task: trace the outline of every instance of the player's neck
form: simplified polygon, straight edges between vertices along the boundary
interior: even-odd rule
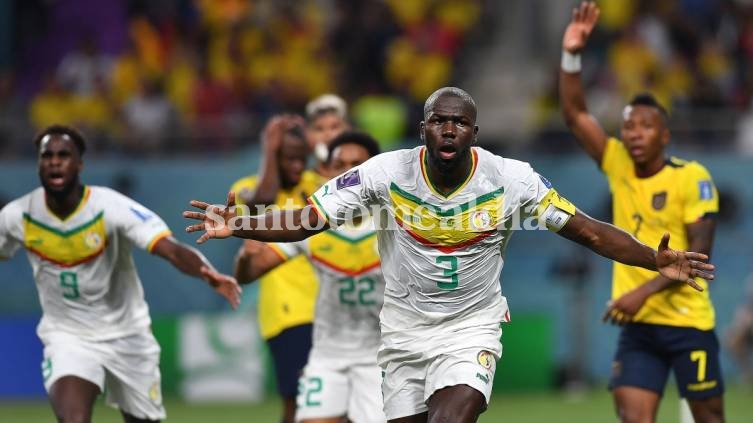
[[[48,209],[55,215],[61,219],[64,219],[71,215],[76,209],[82,200],[84,193],[84,186],[78,182],[70,192],[56,194],[45,191],[45,199]]]
[[[667,160],[663,154],[655,159],[643,164],[634,163],[634,170],[636,177],[641,178],[648,178],[655,175],[661,171],[666,164]]]
[[[464,183],[473,169],[473,161],[469,153],[462,161],[452,168],[446,169],[442,169],[430,160],[427,167],[427,172],[432,184],[437,191],[444,195],[447,195],[455,191],[460,185]]]

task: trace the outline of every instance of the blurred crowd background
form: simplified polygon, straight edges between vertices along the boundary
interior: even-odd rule
[[[336,92],[349,101],[353,123],[375,134],[387,149],[414,139],[423,101],[436,87],[452,84],[468,88],[481,107],[482,139],[489,145],[517,150],[531,148],[572,149],[572,143],[556,141],[565,136],[557,108],[556,79],[561,33],[574,2],[550,0],[496,2],[491,0],[313,0],[305,1],[283,0],[9,0],[0,3],[0,143],[3,155],[32,155],[31,133],[53,122],[73,122],[87,133],[99,154],[153,155],[198,152],[228,152],[258,141],[258,132],[267,117],[282,111],[302,112],[307,100],[326,92]],[[736,149],[753,156],[753,2],[745,0],[600,1],[603,17],[585,55],[585,75],[594,112],[614,130],[619,121],[623,100],[649,88],[672,110],[675,135],[692,147]]]
[[[480,145],[501,154],[528,160],[580,208],[597,217],[608,220],[609,198],[606,182],[567,131],[558,109],[557,84],[562,34],[576,1],[540,0],[0,0],[0,179],[13,181],[0,187],[0,204],[38,186],[31,135],[51,123],[69,123],[81,128],[90,140],[84,182],[111,186],[146,204],[164,218],[183,242],[194,240],[179,230],[185,223],[179,214],[190,197],[222,201],[231,182],[256,171],[259,164],[259,133],[268,117],[280,112],[304,113],[306,102],[323,93],[337,93],[347,101],[350,121],[378,138],[384,149],[415,145],[424,99],[439,86],[456,85],[467,90],[479,104]],[[719,334],[723,336],[743,295],[742,281],[752,270],[753,191],[753,27],[753,0],[601,0],[602,19],[582,58],[589,107],[611,134],[618,135],[623,103],[639,91],[651,90],[671,111],[672,153],[704,163],[716,180],[722,201],[713,259],[720,270],[711,290],[717,309]],[[503,287],[513,310],[514,321],[530,337],[509,344],[527,346],[518,362],[506,346],[505,378],[512,381],[514,368],[521,368],[520,384],[531,383],[533,349],[541,352],[544,383],[551,383],[552,365],[601,380],[607,377],[618,330],[598,322],[608,295],[611,265],[551,235],[520,233],[507,253]],[[188,312],[223,310],[223,304],[169,267],[143,254],[136,256],[153,316],[181,316]],[[28,316],[32,328],[40,313],[28,264],[19,254],[11,263],[0,265],[0,317]],[[239,243],[207,243],[201,248],[220,269],[229,269]],[[726,373],[733,371],[729,360],[724,360]]]

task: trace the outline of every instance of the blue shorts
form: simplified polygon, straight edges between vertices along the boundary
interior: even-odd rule
[[[719,343],[714,330],[704,331],[693,328],[634,323],[626,325],[620,334],[618,348],[612,367],[612,375],[609,386],[610,389],[622,386],[629,386],[647,389],[662,396],[670,369],[674,372],[680,396],[689,400],[701,400],[723,395],[724,389],[719,360]]]
[[[307,362],[312,343],[312,324],[305,324],[286,329],[279,334],[267,340],[270,350],[275,371],[278,393],[284,398],[294,398],[297,396],[298,384],[298,380]]]

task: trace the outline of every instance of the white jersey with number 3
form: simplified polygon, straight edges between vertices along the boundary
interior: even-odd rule
[[[0,211],[0,258],[9,258],[19,247],[25,247],[32,266],[43,314],[37,330],[40,338],[54,331],[64,331],[89,340],[103,340],[116,338],[148,330],[150,319],[142,288],[131,253],[132,245],[150,251],[158,240],[171,234],[163,219],[136,202],[109,188],[94,186],[87,186],[80,204],[70,216],[62,221],[46,207],[44,188],[39,188],[10,203]]]
[[[419,349],[430,338],[434,352],[456,348],[454,334],[461,336],[465,329],[491,328],[481,335],[499,344],[498,323],[509,320],[507,301],[502,295],[499,279],[503,265],[504,250],[512,231],[529,217],[547,215],[544,210],[559,209],[556,219],[565,220],[574,213],[574,206],[559,196],[546,179],[540,176],[526,163],[497,156],[481,148],[471,148],[472,171],[466,180],[452,193],[444,196],[436,190],[427,173],[427,156],[425,147],[383,153],[330,181],[312,196],[310,204],[334,226],[338,226],[361,207],[380,206],[377,223],[379,251],[386,283],[384,305],[381,315],[382,343],[379,360],[381,364],[390,359],[390,351],[407,351]],[[498,357],[501,347],[491,348]],[[559,221],[555,227],[562,227],[565,222]]]

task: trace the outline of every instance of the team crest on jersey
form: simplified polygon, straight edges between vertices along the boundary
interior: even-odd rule
[[[477,356],[477,360],[480,365],[486,369],[490,369],[492,367],[494,360],[492,353],[486,350],[483,350],[479,352]]]
[[[704,181],[699,181],[699,191],[701,200],[709,200],[713,198],[713,191],[711,181],[707,180],[702,180]]]
[[[102,237],[96,232],[92,231],[85,235],[84,241],[87,246],[91,249],[98,249],[102,244]]]
[[[491,229],[491,223],[492,219],[490,213],[486,210],[478,210],[472,214],[471,219],[471,223],[474,229],[479,230],[487,230]]]
[[[656,193],[653,195],[652,200],[652,207],[656,210],[660,210],[664,208],[666,203],[667,196],[667,192],[665,191],[661,191],[663,192]]]
[[[151,386],[149,390],[149,397],[154,403],[158,404],[161,402],[160,381],[155,381]]]
[[[336,186],[338,190],[349,187],[354,186],[361,184],[360,174],[359,169],[355,169],[346,173],[339,177],[336,181]]]

